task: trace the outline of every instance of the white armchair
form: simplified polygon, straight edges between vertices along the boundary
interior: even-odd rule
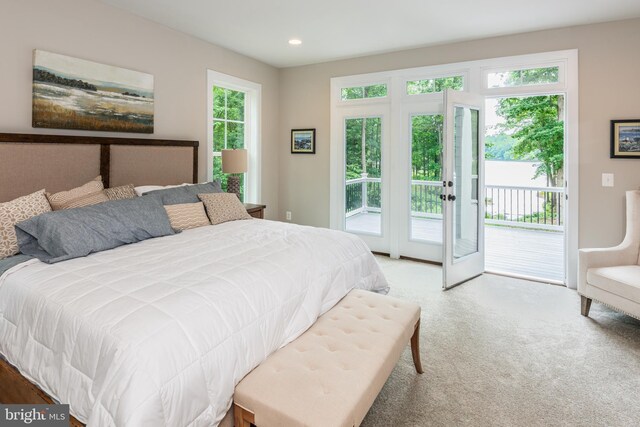
[[[627,215],[626,234],[623,242],[618,246],[611,248],[589,249],[581,249],[579,255],[578,292],[581,296],[581,314],[588,317],[592,299],[598,301],[640,320],[640,191],[627,191],[626,195]]]

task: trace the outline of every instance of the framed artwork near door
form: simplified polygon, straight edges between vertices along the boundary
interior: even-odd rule
[[[631,120],[611,120],[611,143],[610,158],[615,158],[640,159],[640,119],[633,119]]]
[[[316,129],[293,129],[291,132],[291,153],[300,154],[315,154],[316,147],[315,146],[315,139]]]

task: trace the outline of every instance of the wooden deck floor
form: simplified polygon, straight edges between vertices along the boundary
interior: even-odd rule
[[[560,281],[564,281],[563,233],[486,225],[485,230],[486,262],[486,270],[491,271],[530,276],[544,279]],[[442,220],[436,219],[412,218],[413,239],[442,242]],[[347,219],[346,227],[347,231],[377,232],[380,228],[380,215],[369,213],[356,215]]]

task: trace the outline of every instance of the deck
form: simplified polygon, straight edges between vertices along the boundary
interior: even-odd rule
[[[485,229],[486,263],[486,270],[490,271],[529,276],[547,280],[564,281],[563,233],[550,231],[536,230],[490,225],[486,225]],[[413,239],[428,240],[442,243],[442,220],[438,219],[418,218],[412,218]],[[380,215],[373,213],[353,215],[346,220],[346,231],[377,232],[380,228]]]

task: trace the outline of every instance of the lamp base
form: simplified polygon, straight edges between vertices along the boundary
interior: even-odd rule
[[[227,178],[227,193],[235,193],[240,200],[241,200],[240,189],[240,178],[238,175],[230,174]]]

